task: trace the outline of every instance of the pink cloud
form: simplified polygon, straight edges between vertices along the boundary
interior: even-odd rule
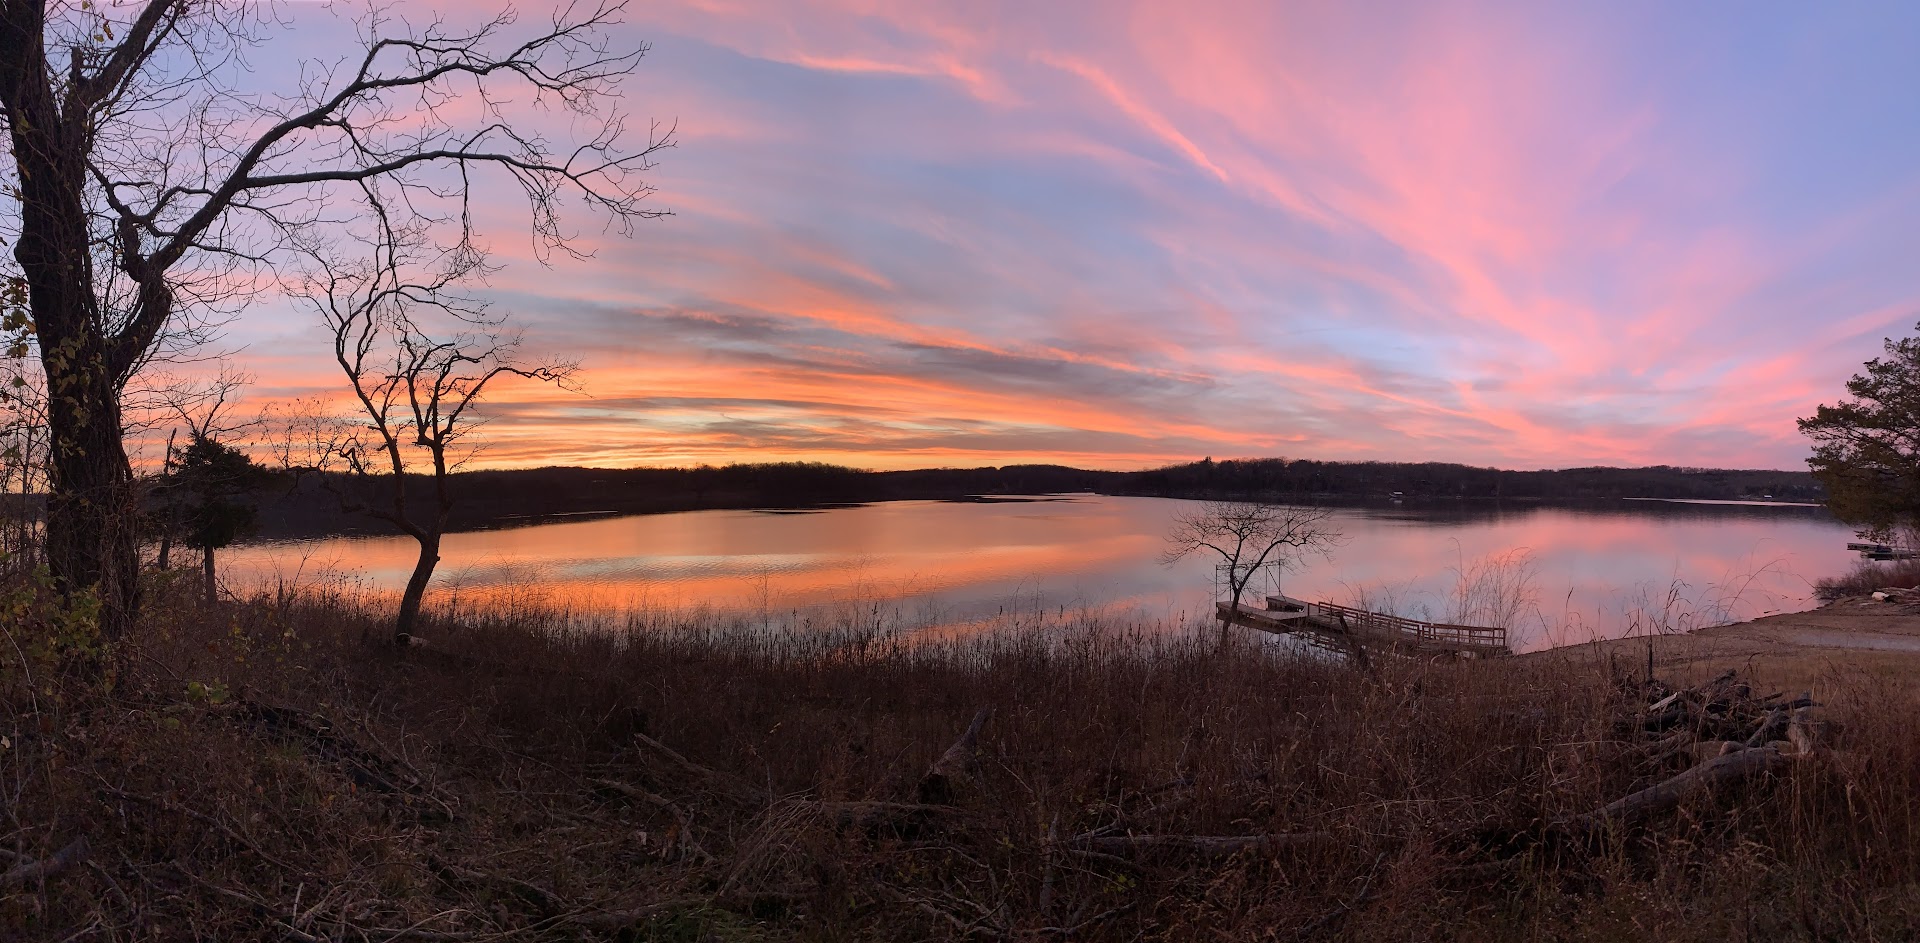
[[[1524,466],[1654,462],[1792,465],[1803,451],[1791,426],[1914,311],[1920,277],[1851,260],[1911,234],[1920,178],[1835,200],[1804,225],[1767,200],[1800,184],[1749,124],[1714,124],[1732,110],[1774,119],[1769,99],[1708,97],[1698,48],[1678,59],[1627,12],[1277,4],[1071,3],[1029,8],[820,0],[774,6],[703,1],[637,7],[628,34],[657,44],[633,80],[628,108],[680,119],[684,142],[656,174],[672,219],[644,225],[634,242],[582,228],[594,262],[539,269],[516,237],[512,200],[481,208],[505,269],[491,288],[523,310],[530,338],[586,342],[590,387],[608,402],[779,401],[738,422],[691,405],[620,412],[530,397],[531,412],[605,445],[553,454],[623,461],[834,454],[886,466],[968,456],[1021,460],[1009,429],[1080,437],[1047,456],[1127,466],[1268,448],[1309,456],[1438,459]],[[663,310],[706,323],[711,346],[664,345],[642,327]],[[488,461],[539,461],[531,418],[499,423],[505,445]],[[313,375],[277,352],[281,386],[301,386]]]

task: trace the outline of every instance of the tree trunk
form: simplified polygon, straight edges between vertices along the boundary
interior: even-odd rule
[[[417,537],[420,547],[418,560],[404,592],[396,623],[395,644],[403,647],[409,645],[417,622],[424,594],[439,558],[440,534]]]
[[[170,429],[163,462],[161,490],[166,499],[166,518],[161,528],[160,540],[157,557],[157,570],[164,572],[169,568],[173,535],[178,526],[178,505],[176,496],[164,494],[170,489],[175,455],[175,431]]]
[[[65,365],[58,375],[50,365],[51,492],[48,497],[46,539],[48,564],[59,591],[70,596],[91,591],[99,596],[101,632],[108,641],[118,640],[130,625],[138,604],[138,563],[131,473],[122,442],[116,385],[102,370]]]
[[[1631,794],[1590,813],[1560,817],[1554,824],[1557,829],[1576,832],[1593,830],[1609,825],[1633,826],[1658,813],[1672,808],[1689,796],[1731,784],[1752,776],[1778,771],[1791,763],[1791,758],[1772,743],[1761,747],[1737,749],[1689,769],[1663,782]]]
[[[1232,628],[1234,624],[1233,619],[1238,617],[1238,610],[1241,604],[1245,586],[1245,581],[1236,583],[1232,577],[1230,568],[1229,582],[1231,611],[1227,614],[1219,615],[1220,627],[1220,634],[1217,647],[1223,651],[1230,642]]]
[[[215,548],[210,545],[203,547],[202,565],[205,598],[208,603],[214,603],[218,601],[215,560]]]
[[[0,16],[0,106],[6,111],[21,220],[12,251],[28,284],[29,304],[47,384],[50,443],[50,488],[46,524],[47,559],[58,589],[70,597],[92,592],[99,594],[101,632],[110,642],[124,633],[137,605],[137,556],[133,528],[131,474],[121,438],[120,381],[135,361],[107,332],[97,297],[85,194],[88,179],[85,158],[92,144],[88,111],[78,108],[64,112],[50,76],[45,38],[46,7],[40,2],[6,2]]]

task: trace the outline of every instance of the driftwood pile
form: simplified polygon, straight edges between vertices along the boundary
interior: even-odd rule
[[[1920,614],[1920,588],[1883,587],[1870,593],[1841,597],[1828,602],[1826,608],[1845,610],[1869,610],[1883,613],[1890,612],[1905,614]]]
[[[1688,800],[1758,781],[1830,752],[1838,728],[1822,716],[1810,693],[1790,698],[1778,693],[1759,695],[1730,669],[1704,684],[1679,690],[1657,680],[1620,684],[1615,733],[1630,744],[1620,759],[1633,765],[1646,785],[1590,811],[1559,816],[1538,825],[1496,830],[1498,838],[1484,831],[1454,835],[1448,842],[1500,848],[1499,854],[1510,854],[1543,840],[1553,843],[1596,837],[1611,830],[1634,830]],[[1342,837],[1328,830],[1236,835],[1135,834],[1118,822],[1066,839],[1066,844],[1078,852],[1101,857],[1132,857],[1146,854],[1217,858],[1247,851],[1264,854],[1340,843]],[[1190,781],[1177,781],[1165,788],[1192,786]]]
[[[1561,816],[1545,824],[1548,835],[1579,836],[1610,828],[1639,826],[1686,800],[1783,770],[1828,752],[1838,731],[1810,695],[1758,694],[1731,669],[1703,684],[1679,690],[1659,680],[1621,683],[1615,732],[1630,744],[1625,758],[1643,772],[1649,784],[1589,812]],[[991,712],[983,709],[919,782],[912,802],[806,802],[800,808],[844,825],[917,831],[955,817],[960,790],[977,776],[978,737]],[[1334,832],[1320,831],[1219,835],[1138,833],[1119,821],[1055,841],[1074,852],[1126,857],[1149,853],[1215,858],[1246,851],[1267,852],[1338,842]],[[766,803],[770,797],[754,795],[752,788],[689,762],[664,745],[639,736],[656,782],[702,793],[741,808]],[[652,793],[600,779],[598,788],[668,809],[672,804]],[[1194,787],[1192,779],[1182,777],[1149,792],[1179,794]]]
[[[1779,692],[1760,697],[1731,668],[1703,685],[1677,690],[1657,680],[1621,683],[1618,733],[1635,744],[1629,753],[1644,769],[1665,777],[1591,812],[1563,817],[1553,823],[1555,830],[1577,833],[1639,824],[1691,797],[1785,769],[1797,761],[1816,757],[1831,748],[1836,726],[1820,716],[1820,707],[1808,692],[1789,699]]]

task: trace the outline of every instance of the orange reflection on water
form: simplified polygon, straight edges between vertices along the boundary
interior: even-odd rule
[[[1017,588],[1055,574],[1106,569],[1158,553],[1158,535],[1116,529],[1108,516],[1048,514],[1053,502],[997,504],[899,502],[815,513],[715,511],[588,521],[448,535],[435,583],[465,600],[542,599],[572,607],[773,611],[927,599],[983,586]],[[415,560],[415,544],[407,538],[364,538],[238,547],[225,561],[229,578],[243,588],[301,571],[307,575],[343,568],[357,572],[377,591],[403,584]]]
[[[853,624],[911,629],[980,627],[1090,613],[1126,623],[1184,624],[1210,615],[1214,560],[1194,556],[1167,567],[1157,560],[1177,500],[1084,496],[1071,499],[988,503],[898,502],[812,512],[709,511],[572,522],[447,536],[430,604],[529,603],[572,610],[679,612],[703,610],[756,622],[802,626]],[[1812,605],[1811,581],[1850,566],[1846,529],[1819,514],[1799,509],[1620,507],[1595,510],[1457,504],[1416,508],[1385,506],[1338,509],[1333,523],[1345,537],[1335,552],[1283,575],[1285,592],[1443,621],[1478,621],[1474,573],[1504,554],[1510,563],[1488,573],[1512,592],[1522,575],[1528,604],[1514,611],[1514,640],[1523,649],[1652,629],[1684,628]],[[226,555],[226,578],[239,592],[287,578],[310,582],[326,570],[355,572],[375,593],[389,593],[407,580],[415,547],[404,537],[243,546]]]

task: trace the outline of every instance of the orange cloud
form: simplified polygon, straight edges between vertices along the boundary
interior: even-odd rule
[[[873,466],[1050,460],[1114,467],[1281,449],[1296,455],[1450,460],[1524,466],[1659,462],[1793,465],[1804,452],[1791,425],[1915,311],[1920,275],[1888,248],[1912,244],[1920,183],[1847,155],[1908,152],[1896,129],[1807,102],[1883,98],[1888,91],[1812,67],[1796,76],[1751,71],[1727,30],[1672,11],[1673,33],[1700,40],[1683,51],[1631,10],[1405,8],[1231,2],[1198,9],[1161,0],[1021,8],[815,0],[777,6],[705,0],[638,7],[625,35],[655,42],[624,103],[636,113],[678,118],[684,139],[653,178],[676,216],[642,225],[632,241],[577,220],[592,261],[536,266],[511,199],[476,208],[504,269],[488,289],[542,348],[581,354],[592,399],[515,390],[497,404],[486,463],[716,461],[807,457]],[[312,331],[284,323],[254,326],[253,354],[276,389],[325,388],[327,370],[302,367]],[[1777,130],[1821,123],[1846,149]],[[1845,41],[1869,50],[1873,31],[1849,26]]]

